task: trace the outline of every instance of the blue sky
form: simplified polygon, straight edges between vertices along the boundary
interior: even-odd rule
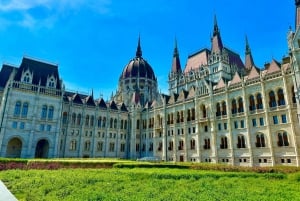
[[[59,72],[67,89],[91,94],[92,88],[97,99],[102,94],[105,99],[109,98],[112,92],[116,91],[119,77],[124,67],[135,54],[139,34],[140,34],[143,56],[151,65],[158,79],[159,89],[166,93],[168,88],[167,81],[171,65],[175,36],[177,39],[181,62],[184,69],[188,55],[205,47],[210,48],[210,36],[212,32],[214,15],[216,15],[222,38],[223,44],[241,55],[242,60],[244,60],[245,43],[245,35],[247,35],[256,65],[260,67],[273,58],[280,61],[287,52],[286,34],[290,26],[294,29],[295,9],[293,0],[284,1],[264,0],[179,0],[173,1],[163,0],[36,0],[0,0],[0,62],[19,65],[23,56],[27,56],[59,64]]]

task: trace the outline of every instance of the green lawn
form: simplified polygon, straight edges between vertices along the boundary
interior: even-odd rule
[[[164,200],[168,201],[177,200],[181,201],[188,200],[244,200],[262,200],[280,200],[285,201],[300,200],[300,173],[282,174],[284,173],[267,173],[233,172],[207,171],[185,169],[153,168],[111,168],[109,169],[70,169],[48,170],[12,170],[0,171],[0,178],[7,186],[16,197],[20,200],[40,201],[45,200],[68,200],[72,201],[81,200],[126,200],[130,201],[137,200]]]

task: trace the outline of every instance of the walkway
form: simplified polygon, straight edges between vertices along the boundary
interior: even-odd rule
[[[0,201],[17,201],[17,200],[13,195],[6,187],[0,179]]]

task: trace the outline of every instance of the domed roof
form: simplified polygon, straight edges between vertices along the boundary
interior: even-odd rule
[[[145,78],[149,79],[156,80],[156,78],[154,72],[152,68],[148,63],[147,61],[142,58],[142,53],[140,43],[140,39],[139,37],[138,44],[138,45],[136,53],[136,57],[129,61],[129,62],[125,67],[120,78],[121,79],[132,78],[136,77],[141,78]]]

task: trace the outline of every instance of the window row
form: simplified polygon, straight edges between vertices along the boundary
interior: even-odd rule
[[[95,123],[97,123],[97,127],[100,128],[104,128],[108,125],[110,129],[111,128],[117,129],[118,127],[118,120],[115,118],[110,118],[108,123],[110,123],[107,125],[107,121],[106,117],[99,116],[96,122],[95,121],[95,117],[92,115],[86,115],[84,121],[85,122],[83,122],[82,115],[80,114],[72,113],[71,118],[71,125],[75,125],[80,126],[84,123],[84,125],[87,127],[91,127],[95,126]],[[127,129],[127,127],[128,121],[126,120],[121,119],[119,122],[119,128],[122,129]],[[63,113],[63,118],[62,120],[63,124],[67,124],[68,122],[68,113],[66,112]]]
[[[287,132],[278,132],[276,136],[277,138],[277,145],[280,147],[285,146],[289,146],[289,143],[288,136]],[[262,147],[266,147],[266,138],[264,134],[257,134],[255,140],[255,147],[259,148]],[[236,148],[247,148],[246,141],[246,139],[244,135],[238,135],[236,140],[237,140]],[[229,147],[229,142],[227,137],[223,135],[220,139],[219,149],[228,149]],[[211,142],[210,138],[206,137],[203,141],[203,149],[206,150],[211,149]],[[189,143],[190,143],[189,149],[194,150],[196,147],[196,143],[195,139],[191,139]],[[184,150],[184,140],[179,140],[178,143],[178,149],[176,150]],[[174,150],[174,143],[172,140],[168,142],[168,147],[166,148],[170,151]],[[159,142],[158,151],[162,151],[162,142]]]

